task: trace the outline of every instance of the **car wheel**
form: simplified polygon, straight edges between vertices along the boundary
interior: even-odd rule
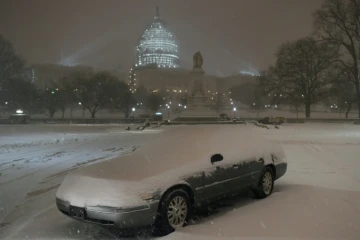
[[[190,216],[191,208],[190,198],[188,194],[185,190],[181,189],[176,189],[169,192],[165,195],[160,203],[157,217],[155,223],[155,229],[154,233],[157,235],[164,235],[172,232],[176,229],[182,227],[186,225]]]
[[[274,184],[274,173],[272,169],[268,167],[266,167],[261,174],[257,187],[254,190],[255,196],[260,199],[265,198],[271,194],[273,190]]]

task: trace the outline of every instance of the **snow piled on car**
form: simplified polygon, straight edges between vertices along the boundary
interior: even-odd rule
[[[110,206],[127,207],[140,205],[145,203],[138,196],[144,192],[153,191],[162,192],[173,185],[183,182],[184,177],[195,174],[205,174],[209,175],[218,167],[227,167],[240,161],[249,161],[263,158],[267,164],[272,162],[272,154],[276,154],[278,161],[285,161],[285,156],[283,150],[275,144],[265,140],[256,133],[251,126],[240,126],[233,125],[225,126],[209,125],[195,126],[174,126],[157,135],[155,139],[138,149],[134,152],[124,156],[106,161],[83,168],[69,175],[64,181],[57,193],[57,197],[77,206]],[[218,153],[222,154],[225,159],[212,165],[210,159],[212,155]]]

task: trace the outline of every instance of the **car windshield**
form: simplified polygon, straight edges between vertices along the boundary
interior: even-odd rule
[[[0,239],[206,239],[301,240],[360,239],[360,0],[185,0],[148,0],[144,1],[112,0],[0,0]]]

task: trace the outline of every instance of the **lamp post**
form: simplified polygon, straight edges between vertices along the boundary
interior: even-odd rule
[[[83,104],[80,102],[78,102],[79,106],[82,106],[82,116],[83,120],[85,116],[85,107],[81,105]]]
[[[132,108],[133,118],[135,118],[135,113],[136,109],[134,107]]]
[[[235,119],[235,113],[237,109],[236,108],[235,106],[233,109],[233,116]]]

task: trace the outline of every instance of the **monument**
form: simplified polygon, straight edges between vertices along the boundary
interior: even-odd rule
[[[210,98],[207,93],[207,87],[203,77],[204,76],[204,72],[202,68],[203,60],[202,56],[200,52],[196,52],[193,57],[193,63],[194,61],[193,69],[190,74],[191,79],[188,93],[188,103],[187,108],[178,118],[178,120],[185,121],[215,121],[219,119],[219,115],[216,111],[211,108],[211,103]]]

